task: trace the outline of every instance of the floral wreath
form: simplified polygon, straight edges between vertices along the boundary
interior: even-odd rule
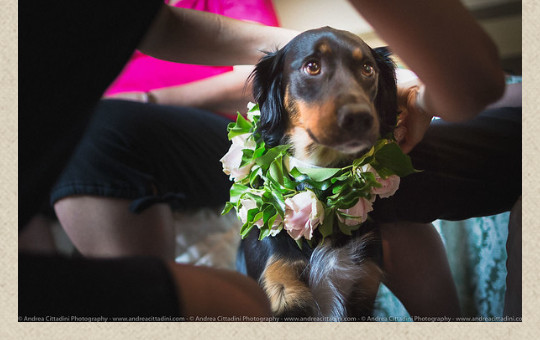
[[[243,224],[240,233],[244,239],[255,226],[259,229],[259,240],[276,235],[285,229],[301,248],[303,237],[311,247],[314,233],[320,234],[321,243],[327,237],[338,231],[347,235],[360,228],[368,218],[368,213],[373,210],[372,205],[377,196],[384,198],[392,196],[398,189],[401,177],[416,172],[409,157],[403,153],[393,137],[379,139],[369,151],[350,165],[342,168],[324,168],[311,165],[294,158],[288,154],[289,145],[280,145],[267,150],[261,135],[257,131],[257,124],[260,118],[260,111],[257,104],[250,103],[248,107],[247,120],[239,113],[236,121],[228,125],[228,137],[232,142],[230,149],[222,158],[223,170],[234,182],[230,190],[230,201],[226,203],[222,214],[226,214],[234,207],[240,220]]]

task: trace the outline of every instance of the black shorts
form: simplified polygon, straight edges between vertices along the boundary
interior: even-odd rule
[[[51,193],[51,204],[66,196],[79,195],[86,195],[121,198],[132,200],[130,210],[138,212],[154,203],[165,202],[177,209],[219,206],[228,200],[231,183],[222,170],[220,159],[228,150],[230,143],[227,138],[227,126],[230,121],[217,115],[197,109],[149,104],[119,100],[102,100],[98,105],[84,136]]]
[[[448,123],[441,120],[433,121],[424,138],[410,154],[415,168],[423,171],[401,179],[400,187],[394,196],[376,201],[372,215],[378,221],[397,221],[430,222],[436,219],[455,220],[464,220],[472,217],[487,216],[509,211],[522,193],[522,140],[521,107],[488,109],[470,121],[459,123]]]
[[[227,138],[227,119],[201,110],[105,99],[99,105],[85,136],[52,193],[52,203],[69,195],[91,195],[132,199],[131,211],[138,212],[156,202],[166,202],[179,209],[220,206],[228,200],[231,183],[223,171],[219,160],[228,150],[230,143]],[[423,172],[402,178],[400,188],[393,197],[378,200],[371,215],[375,220],[389,222],[396,221],[429,222],[437,219],[460,220],[472,217],[491,215],[510,210],[521,193],[521,108],[503,108],[485,111],[473,120],[463,123],[449,123],[439,120],[433,122],[424,139],[410,154],[415,167]]]

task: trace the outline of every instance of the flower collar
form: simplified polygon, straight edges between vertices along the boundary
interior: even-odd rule
[[[349,236],[368,219],[368,215],[377,196],[383,198],[392,196],[399,187],[400,178],[416,171],[413,167],[409,157],[403,153],[393,137],[379,139],[369,151],[350,165],[342,168],[327,168],[317,167],[288,155],[289,145],[282,145],[267,149],[257,129],[260,113],[258,105],[250,103],[246,119],[239,114],[235,123],[230,123],[228,127],[228,138],[233,142],[228,152],[221,160],[224,171],[234,182],[230,190],[230,201],[226,203],[223,214],[228,213],[233,207],[243,224],[240,233],[244,239],[255,226],[259,229],[259,240],[276,235],[284,229],[301,247],[302,237],[312,246],[312,240],[315,234],[319,234],[321,242],[327,237],[338,231]]]

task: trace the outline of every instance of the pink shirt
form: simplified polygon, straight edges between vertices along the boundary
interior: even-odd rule
[[[136,50],[119,75],[106,91],[104,95],[111,95],[116,93],[140,91],[146,91],[188,83],[220,74],[232,70],[232,67],[222,67],[206,66],[182,64],[155,59]],[[241,20],[252,21],[272,26],[278,26],[278,21],[271,0],[247,0],[243,1],[211,0],[180,0],[173,6],[199,10],[218,14]]]

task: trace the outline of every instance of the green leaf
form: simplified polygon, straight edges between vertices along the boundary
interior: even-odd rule
[[[232,184],[230,191],[230,202],[234,204],[237,203],[243,193],[250,189],[246,186],[241,184],[235,183]]]
[[[290,170],[290,174],[295,180],[299,182],[303,182],[310,179],[309,178],[306,174],[301,173],[296,167]]]
[[[337,184],[332,187],[332,194],[340,194],[343,192],[345,192],[351,188],[355,181],[355,178],[352,176],[347,176],[347,179],[341,183]]]
[[[229,130],[228,136],[229,140],[230,140],[236,136],[244,134],[249,133],[252,127],[253,127],[252,123],[245,119],[242,115],[238,113],[236,123],[230,124],[228,126],[228,132]]]
[[[275,216],[277,212],[276,210],[271,203],[265,202],[264,206],[262,207],[263,221],[266,224],[272,216]]]
[[[221,211],[221,215],[225,215],[229,213],[230,211],[234,206],[231,202],[226,202],[226,203],[222,212]]]
[[[376,148],[377,144],[374,146],[367,152],[359,158],[353,161],[353,167],[356,168],[369,163],[371,162],[375,153]]]
[[[248,223],[254,223],[259,220],[254,218],[259,214],[259,209],[255,208],[248,210],[247,215],[247,219]],[[262,215],[261,216],[262,218]]]
[[[339,168],[297,168],[299,172],[300,172],[310,177],[310,179],[317,182],[321,182],[326,180],[330,178],[335,175],[343,169]]]
[[[346,209],[350,208],[355,205],[360,197],[364,194],[364,190],[360,190],[353,188],[345,193],[333,195],[328,198],[328,206],[335,207],[341,209]]]
[[[251,169],[249,176],[249,182],[252,187],[257,187],[258,178],[259,179],[261,178],[263,174],[262,170],[259,166],[255,164]]]
[[[240,165],[240,167],[242,167],[251,162],[253,158],[254,154],[254,150],[248,149],[243,149],[242,152],[242,157]]]
[[[260,157],[264,154],[265,148],[265,144],[262,140],[261,143],[262,144],[257,144],[257,148],[255,150],[253,155],[253,159],[256,159]]]
[[[241,199],[247,197],[255,201],[258,207],[260,207],[262,206],[264,202],[261,196],[248,191],[246,191],[241,197]]]
[[[256,222],[262,219],[263,219],[263,213],[262,211],[258,211],[258,212],[253,218],[253,222]]]
[[[253,228],[254,226],[254,224],[247,222],[242,226],[240,233],[242,239],[244,239]]]
[[[266,171],[272,162],[280,155],[281,155],[285,154],[290,147],[290,145],[282,145],[275,147],[268,150],[267,153],[260,157],[256,159],[255,158],[256,165],[257,164],[262,167],[264,171]]]
[[[259,241],[269,236],[270,234],[270,229],[268,228],[263,228],[260,230],[259,237]]]
[[[324,218],[323,222],[318,228],[318,229],[324,240],[325,237],[329,236],[333,233],[334,219],[334,209],[328,208],[326,208],[324,214]]]
[[[256,104],[247,112],[253,112],[261,110],[259,109],[259,105],[258,103],[254,103]]]
[[[267,175],[268,178],[275,181],[278,184],[283,185],[284,181],[284,176],[283,171],[280,160],[281,160],[281,157],[278,157],[270,164]]]
[[[379,169],[386,168],[394,172],[397,176],[403,177],[413,173],[417,172],[412,165],[411,160],[409,156],[403,153],[401,149],[397,143],[392,142],[382,145],[375,155],[375,160],[377,164],[374,164],[375,169]]]
[[[277,211],[283,216],[285,211],[285,204],[284,202],[285,200],[281,192],[280,192],[276,190],[272,190],[270,187],[266,186],[265,191],[269,194],[269,198],[273,201],[271,202],[276,210]]]
[[[330,179],[320,182],[312,181],[306,181],[306,183],[307,183],[314,188],[318,189],[322,191],[326,191],[327,189],[331,187],[332,184]]]
[[[351,236],[352,234],[352,233],[348,226],[342,222],[338,220],[338,226],[340,231],[344,234]]]
[[[265,222],[269,228],[273,228],[271,227],[274,226],[275,221],[279,215],[277,212],[276,214],[275,214],[269,218],[267,222]],[[282,226],[282,222],[280,227],[279,228],[281,232]]]
[[[332,183],[335,183],[341,181],[345,181],[351,178],[351,173],[349,172],[347,172],[342,175],[337,177],[333,177],[331,180]]]

